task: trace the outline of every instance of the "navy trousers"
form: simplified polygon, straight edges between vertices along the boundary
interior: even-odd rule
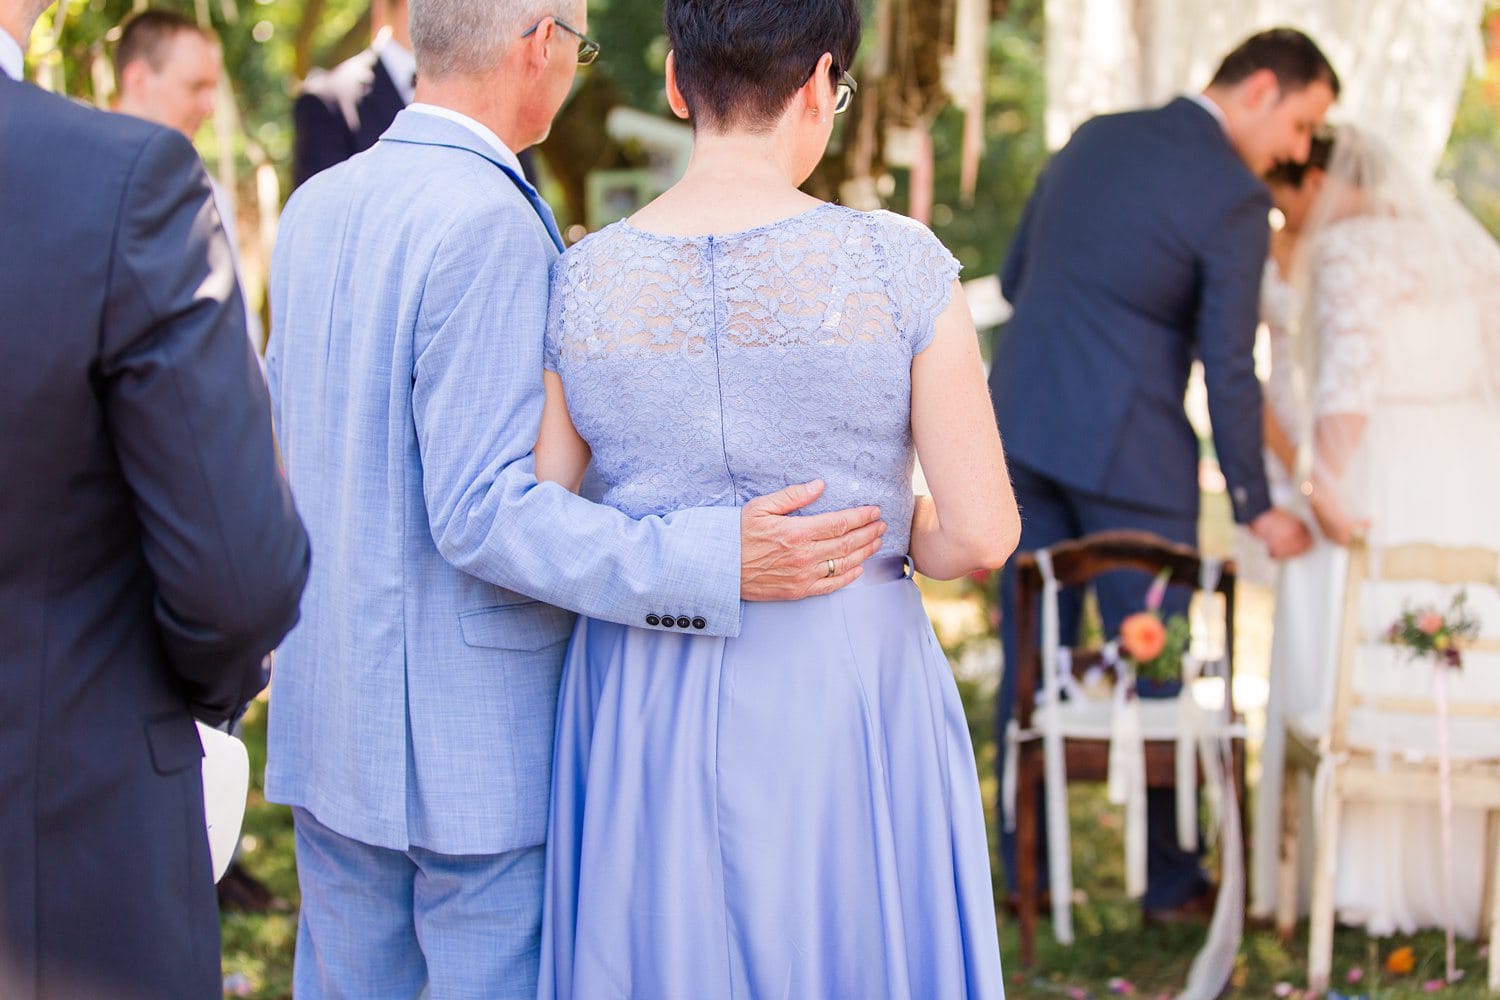
[[[1023,523],[1019,551],[1032,551],[1099,531],[1129,529],[1148,531],[1174,542],[1197,546],[1197,516],[1133,506],[1073,489],[1014,461],[1010,468]],[[1170,789],[1148,790],[1148,886],[1141,905],[1149,909],[1175,908],[1198,894],[1209,884],[1200,864],[1200,853],[1183,851],[1177,842],[1175,793]],[[1001,629],[1005,665],[998,699],[996,725],[997,773],[1003,775],[1007,748],[1004,734],[1016,707],[1016,678],[1009,666],[1017,662],[1015,615],[1016,582],[1013,561],[1002,572],[1000,584]],[[1115,635],[1123,618],[1142,608],[1151,579],[1148,574],[1124,571],[1100,576],[1093,585],[1106,635]],[[1064,644],[1076,644],[1083,594],[1069,587],[1059,595],[1060,634]],[[1008,892],[1017,887],[1016,837],[1001,826],[1000,841],[1001,858]],[[1169,588],[1162,610],[1163,616],[1186,612],[1192,594],[1181,587]],[[1049,885],[1045,838],[1039,838],[1037,858],[1038,886],[1044,891]],[[1176,684],[1156,692],[1160,696],[1176,695]],[[1044,796],[1038,795],[1039,808],[1045,809]],[[1045,814],[1039,817],[1040,828],[1045,830]]]

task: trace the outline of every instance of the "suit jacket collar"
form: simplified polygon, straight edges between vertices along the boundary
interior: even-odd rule
[[[418,110],[407,108],[400,112],[381,140],[462,149],[476,154],[491,162],[508,176],[536,212],[558,251],[562,252],[564,245],[550,208],[526,178],[514,153],[508,157],[474,130],[457,121]]]
[[[473,130],[453,120],[435,115],[403,108],[383,136],[381,140],[448,147],[467,150],[488,160],[522,182],[526,183],[517,161],[511,162]]]
[[[1234,148],[1222,123],[1197,102],[1184,96],[1176,98],[1166,105],[1166,109],[1194,123],[1194,128],[1201,128],[1204,134],[1213,136],[1234,154],[1238,159],[1238,153]]]

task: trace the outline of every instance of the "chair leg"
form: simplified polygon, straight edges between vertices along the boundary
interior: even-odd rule
[[[1276,938],[1284,945],[1290,943],[1294,935],[1299,899],[1300,818],[1299,813],[1299,771],[1288,762],[1283,771],[1280,806],[1280,835],[1278,849],[1278,887],[1275,909]]]
[[[1487,987],[1490,993],[1500,992],[1500,835],[1491,840],[1490,848],[1492,852],[1490,863],[1489,885],[1491,894],[1488,900],[1488,922],[1489,950]],[[1497,814],[1491,811],[1489,823],[1492,832],[1496,832],[1497,822]]]
[[[1480,923],[1477,937],[1481,939],[1490,937],[1494,915],[1489,904],[1495,893],[1497,873],[1494,863],[1488,863],[1484,866],[1481,899]],[[1486,812],[1485,831],[1485,856],[1487,861],[1496,857],[1497,845],[1497,836],[1500,836],[1500,812],[1491,810]]]
[[[1039,899],[1036,868],[1038,825],[1037,777],[1035,763],[1038,756],[1033,743],[1023,743],[1014,749],[1020,756],[1017,764],[1016,827],[1017,912],[1020,928],[1020,961],[1023,968],[1035,966],[1036,929]]]
[[[1310,993],[1321,994],[1327,990],[1330,979],[1334,922],[1334,894],[1336,857],[1342,804],[1336,775],[1327,784],[1322,809],[1322,823],[1317,835],[1310,918],[1308,954],[1308,987]]]

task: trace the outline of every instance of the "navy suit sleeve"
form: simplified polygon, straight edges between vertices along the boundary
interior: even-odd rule
[[[151,136],[133,166],[121,208],[101,344],[100,371],[107,428],[141,525],[144,558],[156,585],[155,613],[165,653],[197,715],[212,723],[228,718],[264,686],[262,659],[295,623],[309,558],[307,539],[275,460],[267,396],[245,334],[243,309],[227,242],[213,207],[207,179],[192,147],[176,133],[162,130]]]
[[[1236,202],[1211,234],[1200,259],[1201,277],[1197,338],[1200,358],[1203,362],[1214,441],[1220,466],[1227,481],[1236,521],[1247,524],[1271,507],[1263,457],[1262,390],[1254,369],[1253,352],[1259,313],[1259,293],[1269,238],[1269,194],[1259,189]]]
[[[354,152],[352,135],[346,123],[335,107],[315,93],[303,92],[295,101],[293,107],[294,139],[293,170],[293,188],[298,187],[312,176],[349,158]]]

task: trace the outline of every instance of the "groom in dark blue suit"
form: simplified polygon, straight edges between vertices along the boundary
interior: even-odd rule
[[[1023,515],[1022,550],[1033,550],[1100,530],[1130,528],[1197,545],[1199,445],[1182,406],[1191,363],[1203,361],[1216,452],[1229,487],[1236,521],[1248,525],[1278,559],[1297,554],[1311,543],[1304,524],[1270,504],[1262,457],[1262,398],[1252,359],[1261,275],[1267,253],[1269,196],[1259,177],[1279,160],[1301,161],[1340,84],[1332,67],[1312,40],[1295,30],[1277,29],[1256,34],[1227,56],[1206,91],[1157,109],[1098,117],[1084,124],[1052,159],[1035,187],[1001,275],[1003,291],[1016,310],[997,346],[990,384]],[[1177,847],[1173,792],[1150,791],[1147,916],[1169,920],[1201,906],[1212,895],[1196,856]],[[1095,590],[1106,634],[1114,634],[1124,616],[1142,607],[1147,582],[1141,574],[1116,574],[1101,580]],[[1004,735],[1015,701],[1015,674],[1005,671],[999,703],[1000,767],[1004,767]],[[1081,595],[1065,593],[1061,608],[1064,643],[1076,632]],[[1007,887],[1017,885],[1014,836],[1001,833]],[[1015,616],[1006,615],[1002,630],[1007,665],[1015,663]],[[1008,569],[1001,582],[1002,608],[1014,608],[1015,573]],[[1187,596],[1170,596],[1166,613],[1185,610]],[[1046,886],[1045,855],[1034,859]]]

